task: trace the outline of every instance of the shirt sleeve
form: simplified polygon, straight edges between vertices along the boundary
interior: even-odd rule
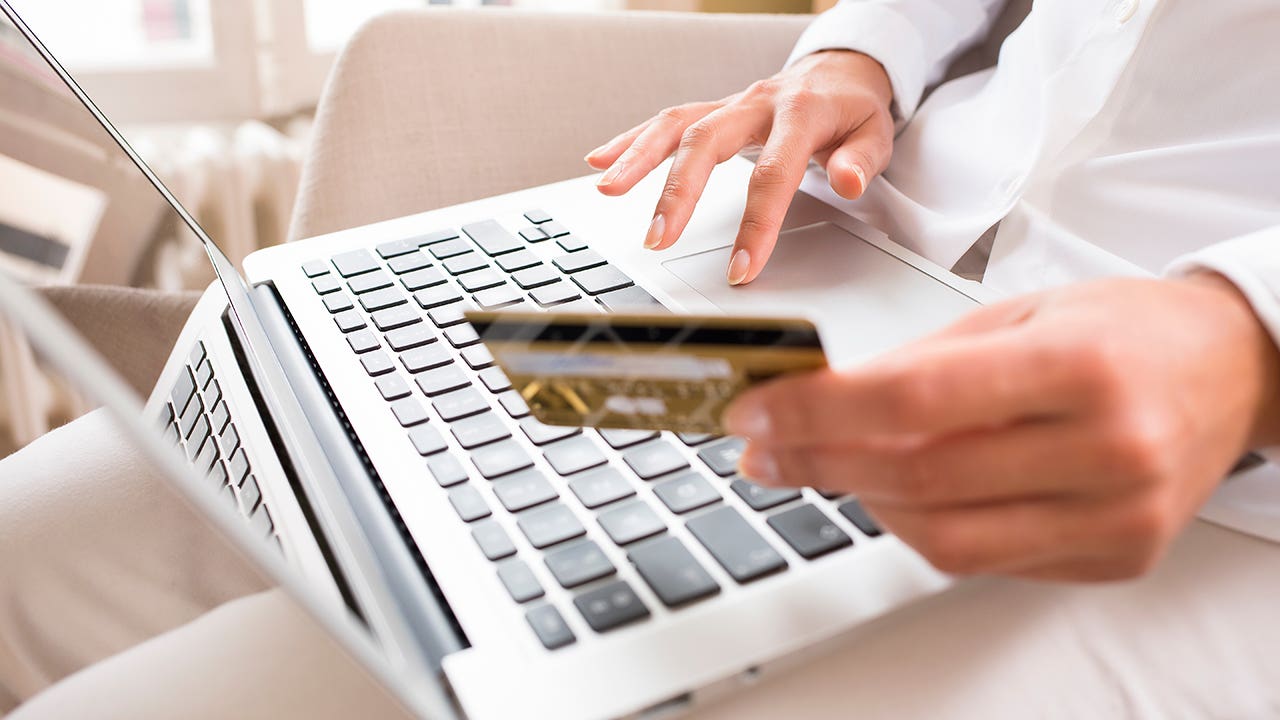
[[[985,36],[1007,0],[841,0],[836,6],[816,18],[802,35],[787,62],[788,66],[805,56],[822,50],[843,49],[858,51],[874,58],[885,67],[894,91],[895,115],[903,122],[914,114],[926,87],[940,80],[953,59]]]

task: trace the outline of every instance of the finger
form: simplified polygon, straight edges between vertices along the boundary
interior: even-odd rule
[[[584,159],[593,169],[604,170],[614,163],[618,157],[638,138],[640,134],[652,124],[654,118],[650,118],[644,122],[617,136],[587,154]]]
[[[768,445],[805,447],[839,445],[895,436],[914,438],[999,427],[1023,420],[1062,417],[1079,411],[1089,397],[1079,391],[1078,371],[1069,354],[1017,327],[979,335],[940,339],[853,370],[839,371],[830,369],[780,378],[743,393],[728,409],[723,418],[729,432]]]
[[[654,217],[645,244],[649,249],[664,249],[675,243],[684,230],[715,166],[734,156],[755,138],[767,135],[771,115],[766,107],[739,104],[725,107],[715,111],[688,127],[682,137],[663,191],[656,207]]]
[[[827,172],[832,189],[847,199],[857,199],[865,192],[871,180],[887,168],[893,150],[893,120],[876,112],[848,136],[831,154],[826,163]]]
[[[1115,556],[1076,558],[1064,561],[1036,564],[1008,572],[1011,576],[1026,580],[1046,582],[1097,583],[1131,579],[1142,575],[1145,568]]]
[[[1096,556],[1103,551],[1104,543],[1093,529],[1101,522],[1099,515],[1106,512],[1105,507],[1084,503],[1047,500],[986,505],[966,508],[918,512],[865,502],[864,507],[885,527],[917,551],[939,570],[953,574],[1004,574],[1022,572]]]
[[[1028,423],[1004,429],[956,435],[911,449],[866,446],[826,447],[774,450],[752,442],[740,458],[740,472],[762,484],[820,488],[858,496],[869,501],[923,510],[979,504],[1125,492],[1130,486],[1112,482],[1109,472],[1086,451],[1088,430],[1065,422]]]
[[[801,115],[780,115],[775,118],[770,135],[757,161],[749,182],[746,204],[727,273],[730,284],[739,285],[752,281],[763,269],[776,243],[783,220],[802,180],[810,159],[822,140],[812,126]]]
[[[719,107],[718,102],[703,102],[669,108],[661,111],[607,169],[598,183],[599,190],[608,195],[620,195],[625,193],[674,152],[684,131],[691,125]]]

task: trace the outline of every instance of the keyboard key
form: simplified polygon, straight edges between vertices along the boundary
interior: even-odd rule
[[[541,229],[546,232],[549,237],[553,238],[557,238],[565,236],[569,234],[569,230],[562,224],[557,221],[552,221],[545,224],[541,225]]]
[[[581,433],[581,428],[549,425],[544,424],[532,417],[528,417],[520,422],[521,429],[533,444],[541,446]]]
[[[223,456],[230,456],[235,450],[239,448],[241,441],[239,434],[234,425],[228,423],[224,429],[218,434]]]
[[[612,540],[620,546],[666,531],[666,524],[644,501],[634,500],[601,513],[597,518],[599,523]]]
[[[398,352],[414,348],[431,343],[436,341],[436,335],[430,327],[422,323],[412,325],[386,332],[385,338],[389,347]]]
[[[511,384],[505,373],[498,367],[489,367],[479,371],[479,376],[482,382],[489,391],[493,393],[502,393],[512,388]]]
[[[860,532],[869,537],[877,537],[884,532],[857,499],[852,499],[837,506],[838,511],[850,521]]]
[[[401,353],[400,358],[401,362],[410,373],[417,373],[451,364],[453,359],[447,348],[438,343],[416,347]]]
[[[270,537],[274,534],[275,528],[269,509],[265,503],[260,503],[257,510],[251,518],[250,523],[253,530],[261,537],[265,538]]]
[[[365,328],[367,326],[363,317],[358,311],[352,310],[348,310],[334,315],[334,321],[341,331],[345,333]]]
[[[569,645],[576,641],[576,638],[558,611],[554,606],[547,604],[530,609],[526,614],[526,620],[533,629],[539,640],[547,650],[554,650]]]
[[[358,354],[368,352],[379,348],[380,344],[376,336],[371,332],[367,330],[361,330],[347,336],[347,341],[353,352]]]
[[[433,244],[429,246],[428,251],[432,256],[438,260],[443,260],[473,251],[470,244],[463,240],[456,238]]]
[[[581,294],[576,287],[570,283],[563,281],[556,282],[530,291],[530,297],[542,307],[550,307],[581,298]]]
[[[463,297],[461,293],[451,286],[444,285],[436,287],[420,290],[414,293],[414,299],[421,308],[429,310],[460,301]]]
[[[449,499],[455,510],[464,522],[470,522],[487,517],[492,513],[480,493],[471,485],[467,484],[454,487],[449,492]]]
[[[544,211],[539,209],[532,209],[524,213],[524,217],[530,222],[534,224],[540,224],[548,221],[552,219],[550,215]]]
[[[213,379],[213,371],[212,366],[207,358],[200,362],[195,373],[195,380],[197,388],[202,389],[206,388]]]
[[[465,363],[473,370],[480,370],[489,367],[494,364],[494,359],[490,351],[484,345],[479,345],[466,348],[461,353]]]
[[[463,419],[451,424],[450,430],[463,448],[468,450],[500,440],[508,439],[512,435],[504,423],[492,411]]]
[[[361,363],[369,375],[375,376],[388,373],[394,370],[394,366],[390,358],[385,352],[377,351],[365,355],[360,358]]]
[[[428,397],[433,397],[464,388],[470,385],[470,378],[456,365],[448,365],[423,372],[415,377],[415,382],[423,393]]]
[[[256,478],[251,477],[246,480],[239,494],[241,512],[247,516],[251,516],[259,505],[262,499],[261,490],[257,483]]]
[[[585,529],[568,507],[558,501],[549,505],[520,514],[517,518],[518,525],[534,548],[539,549],[585,535]]]
[[[228,464],[228,471],[230,482],[238,486],[243,483],[248,474],[250,469],[248,459],[246,454],[244,448],[240,448],[232,454]]]
[[[687,446],[693,447],[703,444],[712,440],[719,439],[721,436],[704,433],[676,433],[677,437]]]
[[[372,272],[354,277],[348,282],[348,286],[352,292],[358,295],[376,290],[390,287],[393,283],[391,277],[381,270]]]
[[[359,297],[359,302],[366,312],[374,312],[402,304],[408,301],[398,289],[392,288],[385,288],[367,293]]]
[[[574,253],[586,250],[588,246],[586,242],[576,236],[568,235],[557,240],[557,244],[567,253]]]
[[[527,404],[521,395],[516,390],[510,390],[499,395],[498,398],[500,404],[507,413],[513,418],[517,419],[526,417],[530,414],[530,410]]]
[[[731,484],[731,489],[749,505],[753,510],[762,511],[799,498],[801,494],[798,489],[766,488],[742,479],[735,479]]]
[[[527,470],[494,480],[491,487],[505,509],[513,513],[527,509],[558,498],[557,492],[537,470]]]
[[[565,273],[572,274],[591,268],[607,264],[605,258],[592,249],[559,256],[552,260],[553,265]]]
[[[585,507],[592,509],[635,495],[635,491],[619,471],[611,467],[603,467],[574,478],[569,484],[570,489]]]
[[[488,410],[489,406],[483,395],[473,388],[466,388],[461,390],[445,394],[432,399],[432,405],[444,421],[449,422]]]
[[[687,528],[736,582],[744,583],[787,568],[787,563],[733,507],[721,506],[688,521]]]
[[[224,428],[229,424],[229,411],[225,402],[219,402],[211,415],[211,427],[213,432],[217,433],[221,433]]]
[[[520,604],[540,597],[545,593],[533,573],[523,561],[518,559],[511,559],[499,564],[497,570],[500,579],[513,599]]]
[[[507,533],[498,522],[492,519],[488,519],[477,523],[472,529],[472,536],[487,559],[491,561],[496,561],[514,555],[516,551],[516,547]]]
[[[341,288],[341,283],[339,279],[331,275],[323,275],[312,282],[313,288],[317,294],[323,295],[337,291]]]
[[[560,313],[569,313],[592,314],[603,312],[603,307],[589,297],[584,298],[566,303],[556,306],[556,311]]]
[[[426,422],[428,417],[425,407],[416,399],[411,397],[392,402],[391,409],[401,426],[408,427]]]
[[[314,260],[302,264],[302,269],[307,278],[313,278],[327,274],[329,272],[328,267],[322,260]]]
[[[479,342],[479,336],[471,325],[467,324],[451,327],[444,331],[445,337],[454,348],[460,348],[475,344]]]
[[[713,472],[722,477],[728,477],[736,472],[738,462],[745,447],[745,441],[738,437],[727,437],[704,447],[698,451],[698,456]]]
[[[415,309],[407,305],[398,305],[371,314],[371,319],[375,327],[382,332],[387,332],[399,328],[421,322],[421,317]]]
[[[431,267],[432,261],[430,257],[421,251],[415,251],[414,253],[397,257],[390,260],[388,265],[394,274],[402,275],[426,268]],[[412,290],[416,288],[408,288]]]
[[[668,442],[661,440],[656,440],[629,450],[623,456],[623,460],[640,478],[647,480],[688,467],[688,463],[680,452]]]
[[[427,267],[402,275],[401,282],[408,291],[416,291],[439,286],[447,282],[446,276],[438,269],[434,267]]]
[[[382,243],[376,246],[375,249],[379,256],[385,259],[389,259],[410,253],[417,252],[419,246],[415,239],[401,239]]]
[[[638,545],[629,550],[628,557],[644,580],[667,607],[675,607],[720,593],[720,587],[679,539],[668,535]]]
[[[614,574],[617,570],[604,553],[594,541],[587,540],[558,549],[547,554],[544,559],[546,565],[561,586],[568,589]]]
[[[324,296],[323,301],[326,308],[332,314],[352,309],[354,307],[350,299],[346,294],[339,291]]]
[[[512,276],[512,280],[521,288],[527,290],[546,285],[560,280],[560,274],[550,267],[545,265],[539,265],[516,272]]]
[[[653,438],[658,437],[659,433],[655,431],[622,429],[599,429],[598,433],[613,449],[621,449],[635,445]]]
[[[492,479],[524,469],[532,466],[532,461],[522,447],[514,441],[506,440],[477,450],[470,455],[472,462],[486,479]]]
[[[203,404],[199,397],[195,396],[187,405],[185,410],[178,420],[179,429],[183,438],[190,439],[192,432],[196,425],[197,421],[203,418],[204,409]]]
[[[428,470],[437,483],[442,487],[450,487],[466,481],[469,474],[456,457],[449,455],[438,455],[427,461]]]
[[[850,537],[814,506],[807,503],[770,516],[767,522],[798,554],[807,559],[812,559],[833,551],[852,545]]]
[[[572,276],[571,280],[586,293],[593,296],[633,286],[633,281],[618,269],[609,265],[605,265],[580,272]]]
[[[505,272],[512,273],[541,264],[541,260],[526,248],[521,250],[497,257],[495,261],[498,267]]]
[[[519,235],[528,243],[539,243],[550,239],[550,236],[540,228],[536,226],[530,226],[519,231]]]
[[[408,436],[419,455],[426,456],[441,452],[447,449],[447,444],[439,431],[429,424],[420,424],[410,429]]]
[[[484,252],[491,257],[518,250],[523,246],[520,241],[494,220],[488,220],[463,226],[462,231]]]
[[[419,246],[433,245],[442,242],[454,239],[459,237],[459,233],[452,229],[444,229],[442,230],[434,231],[417,237],[413,239]]]
[[[181,416],[187,408],[190,400],[195,395],[196,387],[195,380],[190,369],[182,366],[170,395],[170,399],[178,415]]]
[[[472,299],[478,307],[484,310],[492,310],[515,305],[524,301],[524,296],[520,291],[511,285],[504,284],[499,286],[480,291],[474,294]]]
[[[458,275],[488,267],[488,262],[482,255],[472,252],[450,258],[442,263],[446,271],[451,275]]]
[[[597,632],[605,632],[649,616],[649,611],[630,586],[624,581],[620,580],[584,593],[574,599],[574,603],[590,627]]]
[[[655,298],[642,288],[632,285],[632,286],[599,294],[597,298],[609,312],[667,312],[666,308]]]
[[[398,373],[381,376],[374,382],[377,388],[384,400],[391,401],[406,397],[410,394],[410,388],[403,378]]]
[[[588,437],[579,436],[562,440],[544,447],[543,452],[544,457],[556,472],[564,476],[574,474],[606,463],[607,459],[603,453]]]
[[[654,486],[654,491],[660,500],[674,513],[681,514],[720,501],[721,495],[697,472],[688,472]]]
[[[434,308],[428,312],[428,316],[434,325],[439,328],[444,328],[459,324],[466,321],[463,315],[465,309],[462,303],[453,304]]]
[[[211,431],[208,420],[205,416],[200,415],[188,439],[186,447],[189,461],[195,462],[200,452],[206,444],[214,444],[208,441],[211,436]]]
[[[344,278],[349,278],[353,276],[372,271],[379,267],[378,262],[368,250],[360,249],[341,254],[332,258],[333,265]]]
[[[475,293],[490,288],[496,287],[505,283],[505,276],[494,268],[486,268],[459,276],[457,280],[460,286],[468,292]]]

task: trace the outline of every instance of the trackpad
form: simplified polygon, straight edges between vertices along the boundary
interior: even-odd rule
[[[828,357],[835,364],[847,364],[875,355],[937,330],[979,306],[978,302],[833,223],[823,222],[783,232],[766,268],[756,280],[747,286],[729,286],[724,277],[732,247],[728,246],[665,261],[663,266],[715,305],[730,315],[781,315],[805,317],[815,322],[821,330]]]

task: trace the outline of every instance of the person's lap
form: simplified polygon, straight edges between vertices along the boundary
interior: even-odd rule
[[[279,591],[264,591],[262,581],[133,455],[100,411],[73,423],[0,464],[0,571],[6,582],[0,605],[0,687],[12,694],[8,702],[36,697],[16,715],[23,718],[65,717],[70,712],[135,718],[185,716],[343,715],[356,708],[396,713]],[[1280,547],[1204,523],[1195,523],[1154,573],[1138,582],[1094,586],[1041,585],[982,578],[871,623],[761,684],[704,710],[703,717],[844,717],[853,712],[866,717],[1024,716],[1259,716],[1280,707],[1280,624],[1270,621],[1280,588]]]

